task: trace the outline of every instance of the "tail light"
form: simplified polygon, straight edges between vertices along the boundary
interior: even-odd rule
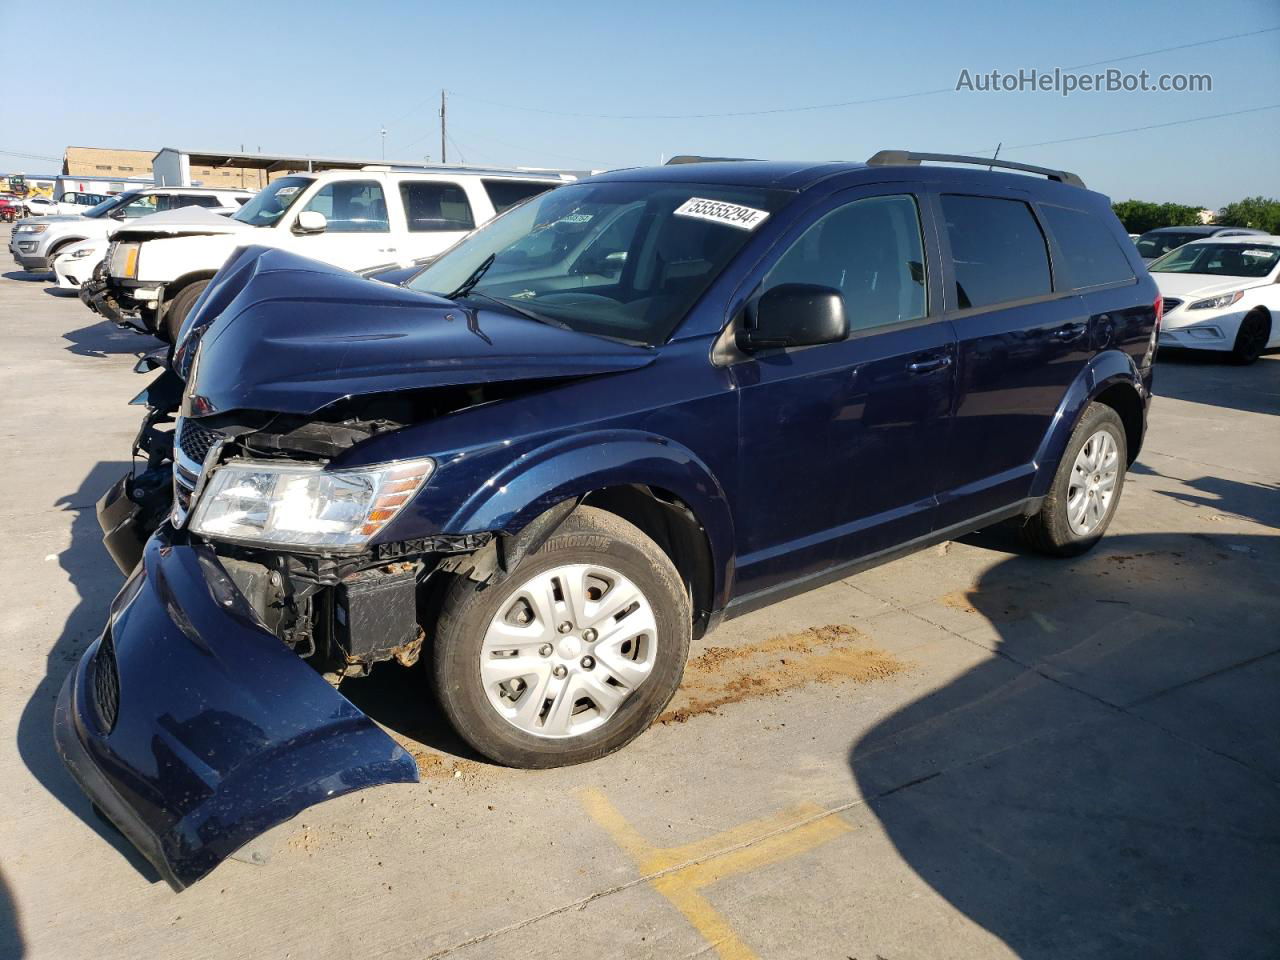
[[[1161,325],[1163,313],[1163,296],[1158,294],[1154,302],[1155,319],[1154,332],[1158,336]]]

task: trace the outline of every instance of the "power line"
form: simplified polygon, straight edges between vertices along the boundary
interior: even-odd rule
[[[787,107],[739,111],[672,114],[602,114],[564,111],[495,101],[450,90],[451,95],[505,109],[581,119],[629,120],[724,119],[834,109],[896,101],[955,92],[955,87],[946,87],[892,95]],[[1280,31],[1280,25],[1251,31],[1134,53],[1064,68],[1072,70],[1135,59],[1167,52],[1219,43],[1242,38]]]
[[[1004,145],[1002,150],[1027,149],[1038,147],[1090,140],[1149,130],[1158,129],[1222,118],[1271,110],[1280,109],[1280,103],[1246,109],[1159,123],[1092,134],[1024,144]],[[979,148],[965,153],[980,154],[989,148]]]
[[[0,150],[0,155],[35,160],[41,160],[61,163],[62,157],[54,157],[42,155],[38,155]]]

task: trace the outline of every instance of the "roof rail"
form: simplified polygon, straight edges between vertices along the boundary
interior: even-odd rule
[[[676,155],[666,161],[666,165],[696,163],[725,162],[732,162],[747,161],[748,158],[732,157],[713,157],[694,155]]]
[[[897,165],[917,165],[924,161],[979,165],[1014,170],[1043,175],[1052,180],[1076,187],[1085,188],[1083,180],[1077,175],[1071,172],[999,159],[936,153],[922,153],[898,150],[881,150],[866,161],[868,166]]]
[[[418,165],[414,164],[365,164],[360,166],[360,170],[372,172],[403,172],[492,175],[517,177],[522,176],[555,177],[572,180],[585,174],[581,171],[572,171],[564,169],[457,164],[427,164]]]

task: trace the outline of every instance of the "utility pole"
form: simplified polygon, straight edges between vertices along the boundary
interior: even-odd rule
[[[442,87],[441,94],[441,99],[439,115],[440,119],[441,147],[441,163],[447,163],[446,140],[446,92]]]

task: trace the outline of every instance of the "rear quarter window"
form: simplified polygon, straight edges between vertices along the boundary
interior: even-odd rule
[[[1065,259],[1072,288],[1079,289],[1132,280],[1135,275],[1113,232],[1101,218],[1090,213],[1057,206],[1041,205],[1041,212]]]
[[[494,207],[495,213],[499,214],[528,198],[543,193],[557,185],[556,183],[483,179],[482,184]]]
[[[1052,292],[1048,252],[1043,234],[1028,204],[1019,200],[946,193],[940,198],[953,262],[956,309],[983,307],[1047,295]]]

